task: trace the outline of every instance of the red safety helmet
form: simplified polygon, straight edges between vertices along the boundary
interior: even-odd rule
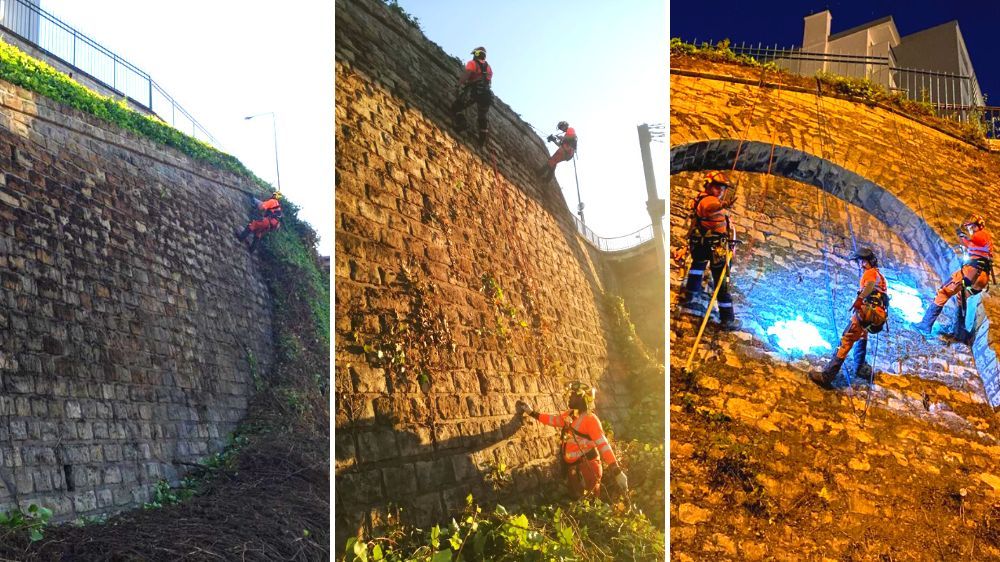
[[[981,227],[979,228],[984,228],[986,224],[985,218],[983,216],[976,214],[972,214],[963,222],[962,226],[967,227],[975,225]]]

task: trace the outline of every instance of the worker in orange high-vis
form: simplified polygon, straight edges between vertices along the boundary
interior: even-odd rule
[[[276,190],[270,198],[264,201],[251,197],[254,204],[257,217],[249,222],[243,230],[234,232],[241,243],[251,232],[254,236],[249,248],[252,253],[256,246],[266,233],[276,230],[280,227],[280,220],[282,216],[281,204],[282,194]]]
[[[569,409],[560,413],[541,413],[534,410],[532,406],[519,401],[517,405],[519,411],[527,414],[544,424],[562,429],[560,455],[561,463],[565,470],[569,490],[572,497],[579,498],[587,494],[595,495],[599,493],[603,472],[601,460],[608,465],[609,474],[620,490],[625,491],[628,484],[626,475],[620,468],[597,415],[592,412],[596,390],[586,383],[575,381],[568,384],[566,388]]]
[[[488,134],[487,113],[493,102],[493,97],[491,86],[493,72],[490,66],[486,61],[486,49],[480,45],[472,51],[473,58],[466,63],[463,76],[459,80],[459,93],[451,108],[455,129],[459,132],[463,132],[467,127],[464,110],[474,103],[477,107],[478,145],[484,145]]]
[[[940,287],[933,302],[926,311],[922,321],[915,326],[920,332],[929,335],[936,320],[941,313],[944,306],[951,297],[965,290],[965,296],[977,295],[988,286],[992,272],[992,237],[987,229],[985,219],[981,215],[973,214],[956,230],[960,244],[964,246],[967,257],[960,268],[953,273],[949,281]],[[956,321],[955,336],[961,339],[960,335],[966,331]],[[964,306],[966,300],[962,297],[959,301],[960,307]],[[964,311],[960,310],[959,318],[964,320]]]
[[[731,276],[729,270],[722,276],[728,254],[734,239],[734,232],[726,211],[736,202],[735,194],[727,198],[727,191],[732,186],[724,173],[714,170],[705,176],[702,190],[690,203],[691,222],[688,234],[689,251],[692,261],[685,286],[681,293],[680,306],[690,306],[702,289],[703,279],[706,269],[710,269],[715,284],[719,286],[717,298],[720,324],[723,328],[729,330],[737,328],[729,281]]]
[[[886,278],[878,271],[878,259],[870,248],[862,248],[851,256],[862,270],[859,293],[851,307],[853,313],[849,323],[842,335],[839,347],[835,351],[833,356],[822,371],[810,373],[810,380],[825,388],[829,388],[839,372],[849,352],[854,347],[853,358],[856,378],[872,379],[872,367],[866,363],[867,344],[869,333],[878,333],[883,329],[887,320],[889,303]]]
[[[547,141],[557,144],[559,148],[556,151],[549,159],[544,167],[540,170],[539,175],[545,178],[553,177],[555,169],[559,163],[571,160],[576,152],[578,139],[574,129],[565,121],[561,121],[557,124],[557,128],[564,134],[552,135],[547,136]]]

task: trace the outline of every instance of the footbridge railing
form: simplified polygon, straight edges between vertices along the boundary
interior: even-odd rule
[[[127,99],[131,105],[155,115],[175,128],[221,149],[219,142],[186,110],[153,80],[148,74],[40,7],[35,0],[7,0],[0,3],[0,30],[6,35],[11,35],[17,41],[8,41],[20,47],[18,41],[41,52],[44,58],[52,59],[97,83],[111,95]]]
[[[620,236],[614,237],[602,237],[597,235],[577,217],[575,215],[573,218],[580,236],[595,248],[602,251],[611,252],[626,250],[637,246],[645,242],[653,239],[653,225],[650,224],[634,232]]]

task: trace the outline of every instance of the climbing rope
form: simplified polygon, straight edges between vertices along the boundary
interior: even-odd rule
[[[702,319],[700,327],[693,344],[684,368],[684,372],[690,372],[692,363],[702,338],[708,320],[716,303],[719,290],[729,274],[733,255],[733,247],[727,248],[726,262],[719,279],[715,283],[715,288]],[[746,126],[739,141],[731,169],[731,174],[734,175],[742,149],[748,135],[758,103],[763,99],[765,91],[764,85],[767,69],[763,68],[759,82],[759,93],[754,100],[751,106]],[[689,262],[681,282],[685,283],[693,261]],[[731,244],[735,244],[735,227],[732,231],[734,238]],[[707,268],[710,269],[711,259]]]
[[[684,372],[691,372],[691,366],[706,326],[709,317],[716,302],[719,291],[729,273],[730,264],[733,253],[732,250],[727,250],[726,262],[719,278],[716,283],[715,289],[702,319],[700,327],[684,368]]]

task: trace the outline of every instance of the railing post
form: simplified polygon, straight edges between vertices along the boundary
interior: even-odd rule
[[[73,47],[72,51],[73,55],[73,66],[77,66],[76,59],[76,51],[77,37],[77,33],[75,29],[73,31]]]

